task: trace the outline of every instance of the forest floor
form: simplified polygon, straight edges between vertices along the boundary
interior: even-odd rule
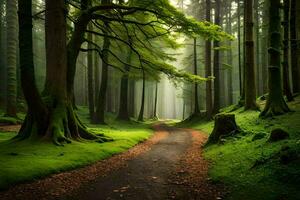
[[[203,157],[201,148],[207,139],[206,135],[196,131],[190,130],[171,128],[164,125],[155,125],[156,132],[149,140],[136,146],[128,151],[110,158],[80,169],[54,175],[44,179],[30,183],[19,185],[11,188],[7,191],[0,193],[0,199],[64,199],[86,199],[90,200],[95,199],[159,199],[200,199],[198,200],[222,199],[226,193],[226,189],[220,184],[216,184],[212,183],[208,176],[209,163]]]
[[[209,171],[209,175],[214,182],[222,182],[227,186],[230,192],[226,199],[233,200],[237,200],[241,199],[246,200],[300,200],[300,109],[300,95],[293,101],[288,103],[292,112],[271,118],[264,119],[259,117],[260,112],[256,111],[246,111],[242,108],[234,110],[234,106],[224,108],[221,112],[235,114],[237,123],[243,131],[238,135],[225,139],[222,143],[208,146],[204,150],[204,157],[212,162],[212,166]],[[195,129],[208,134],[213,130],[214,122],[212,121],[207,122],[197,118],[196,120],[179,124],[179,127],[187,127]],[[289,138],[276,142],[269,142],[270,131],[280,128],[289,133]],[[258,100],[261,109],[265,106],[265,101]]]

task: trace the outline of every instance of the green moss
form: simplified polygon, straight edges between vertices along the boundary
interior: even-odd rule
[[[109,125],[93,125],[91,128],[93,132],[111,137],[114,141],[105,143],[89,142],[80,142],[72,141],[72,143],[64,146],[56,146],[51,143],[25,141],[14,143],[8,140],[16,135],[16,133],[0,133],[0,189],[3,189],[20,182],[28,181],[55,173],[68,170],[73,169],[93,163],[99,160],[104,159],[113,155],[124,151],[128,149],[151,136],[152,132],[149,124],[133,123],[115,122]],[[87,118],[88,115],[83,107],[78,109],[81,117],[84,121],[88,121]]]
[[[227,199],[245,200],[268,199],[299,199],[300,193],[300,159],[299,155],[300,149],[300,98],[298,97],[295,102],[289,103],[289,107],[295,112],[293,112],[270,119],[263,119],[259,118],[259,112],[253,111],[245,111],[241,108],[233,112],[236,116],[237,124],[246,132],[238,137],[227,140],[224,145],[214,145],[210,146],[205,149],[205,157],[212,161],[212,167],[210,171],[210,175],[215,182],[221,181],[230,187],[231,192]],[[269,136],[271,131],[277,128],[281,128],[288,131],[290,135],[289,139],[275,143],[271,143],[267,142]],[[198,129],[210,133],[213,127],[213,122],[200,122],[190,124],[190,127]],[[268,133],[265,137],[253,141],[253,137],[261,133]],[[293,154],[286,153],[282,153],[283,149],[292,149]],[[288,164],[282,161],[288,154]],[[223,110],[229,112],[232,108],[228,108]]]

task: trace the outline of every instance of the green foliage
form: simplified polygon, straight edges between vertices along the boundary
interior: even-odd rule
[[[28,181],[38,178],[47,176],[51,174],[69,170],[84,166],[106,158],[126,150],[149,137],[152,132],[149,124],[116,122],[110,121],[110,125],[101,126],[97,125],[89,126],[92,131],[98,134],[103,134],[114,139],[114,141],[105,143],[89,142],[78,142],[74,141],[70,144],[63,147],[55,146],[51,143],[45,143],[38,141],[32,141],[28,140],[20,142],[13,142],[9,139],[17,134],[13,132],[0,132],[0,189],[4,189],[11,185],[21,182]],[[82,119],[86,122],[88,121],[87,117],[88,117],[87,109],[83,108],[79,108],[79,113]],[[113,116],[107,118],[111,120]]]
[[[221,181],[230,187],[231,193],[227,199],[243,199],[247,200],[264,199],[298,199],[300,194],[299,192],[300,182],[300,170],[299,166],[300,162],[300,105],[299,107],[300,98],[298,97],[295,102],[288,104],[295,112],[284,115],[271,119],[263,119],[259,118],[259,112],[255,111],[249,111],[245,112],[242,108],[233,112],[236,116],[237,123],[245,132],[231,139],[227,139],[223,145],[212,145],[205,149],[205,157],[213,162],[210,172],[210,176],[217,182]],[[278,128],[288,130],[291,138],[274,143],[267,142],[271,131]],[[193,122],[188,126],[210,133],[213,127],[213,122]],[[232,108],[232,106],[222,110],[229,113]]]

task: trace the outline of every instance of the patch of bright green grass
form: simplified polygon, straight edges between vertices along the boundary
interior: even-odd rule
[[[51,143],[46,143],[34,141],[11,142],[9,139],[15,136],[17,133],[0,133],[0,189],[4,189],[14,184],[35,179],[46,176],[51,174],[69,170],[84,166],[109,157],[122,152],[132,147],[138,143],[150,137],[152,133],[152,131],[149,124],[136,123],[115,122],[109,125],[88,125],[94,133],[104,134],[114,139],[114,141],[105,143],[89,142],[73,142],[62,147],[56,146]],[[79,113],[84,122],[88,122],[87,118],[88,114],[85,112],[85,108],[79,108]]]
[[[233,112],[236,116],[237,124],[247,133],[227,140],[224,145],[214,145],[208,146],[205,150],[205,157],[212,161],[212,167],[210,171],[210,175],[215,182],[222,182],[229,186],[231,192],[226,199],[241,200],[265,200],[289,199],[291,200],[300,199],[300,107],[300,98],[298,97],[295,102],[289,103],[289,107],[294,111],[290,113],[270,119],[263,119],[259,118],[259,112],[253,111],[244,112],[242,108]],[[281,128],[289,132],[290,139],[270,144],[267,140],[271,131],[276,128]],[[280,161],[280,155],[284,152],[283,148],[297,153],[299,157],[285,164]],[[190,127],[211,133],[214,123],[212,122],[198,122],[190,124]],[[266,133],[265,137],[258,140],[252,141],[253,136],[258,133]],[[228,108],[222,111],[229,111],[233,108]]]

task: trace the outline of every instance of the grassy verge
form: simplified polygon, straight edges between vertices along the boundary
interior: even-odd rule
[[[115,141],[101,144],[94,142],[74,142],[63,147],[59,147],[49,143],[44,143],[33,141],[25,141],[14,143],[8,140],[17,134],[14,132],[0,132],[0,189],[5,189],[14,184],[22,182],[34,180],[51,174],[69,170],[84,166],[109,157],[115,154],[120,153],[132,147],[138,143],[150,137],[153,131],[151,130],[149,124],[117,122],[112,121],[112,116],[109,117],[110,125],[87,125],[96,133],[102,133],[114,139]],[[85,122],[88,122],[87,117],[86,109],[82,108],[79,108],[79,114]]]
[[[205,153],[206,158],[212,161],[212,167],[210,171],[210,175],[215,182],[221,181],[230,187],[231,193],[226,199],[245,200],[251,200],[292,199],[290,200],[300,199],[300,106],[300,98],[298,97],[295,102],[289,104],[290,108],[294,111],[285,115],[279,116],[272,119],[259,119],[259,112],[251,111],[246,112],[240,109],[233,112],[236,116],[236,120],[238,124],[246,133],[227,140],[224,145],[213,145],[206,148]],[[267,142],[271,130],[276,128],[281,128],[289,132],[290,138],[286,140],[274,143]],[[213,128],[214,122],[197,122],[193,121],[186,126],[201,130],[205,132],[210,133]],[[266,136],[253,142],[253,136],[259,133]],[[224,112],[231,110],[228,107]]]

